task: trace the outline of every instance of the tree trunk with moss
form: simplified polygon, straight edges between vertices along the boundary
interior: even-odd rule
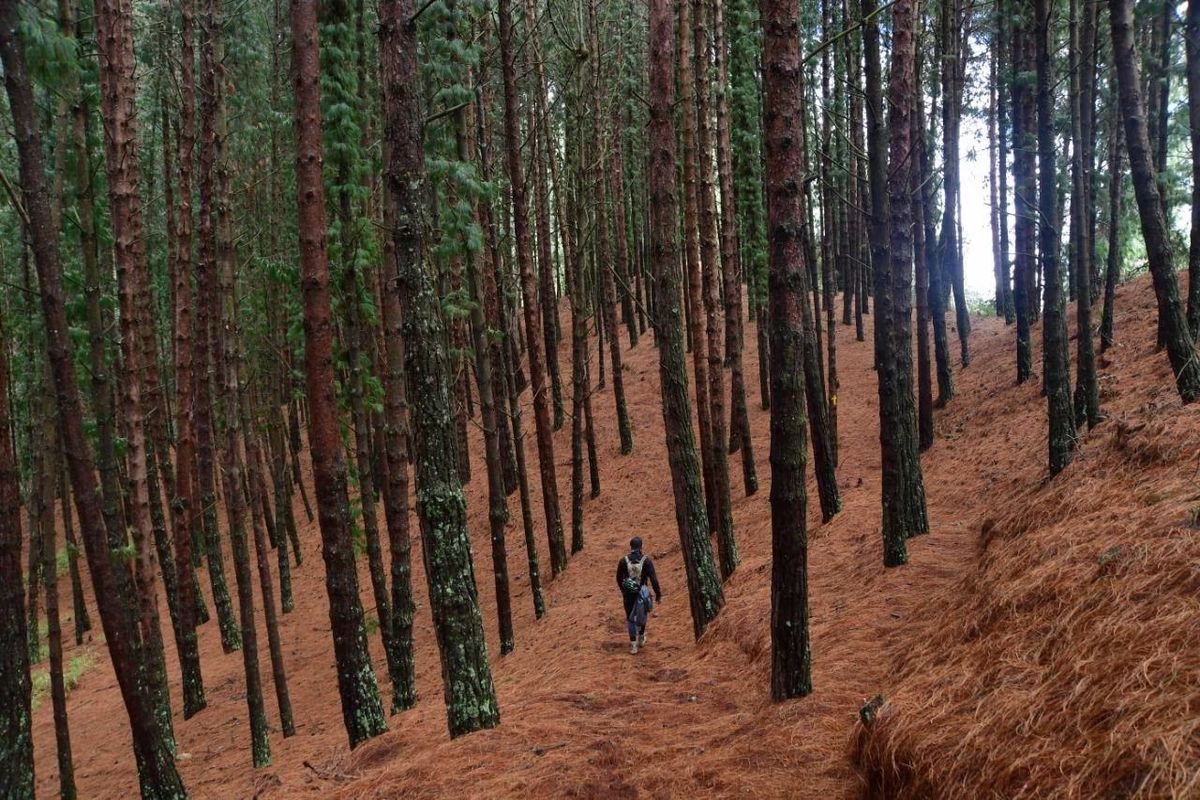
[[[187,795],[174,763],[171,735],[146,692],[139,666],[142,639],[131,577],[126,566],[111,559],[107,531],[102,521],[95,467],[83,426],[84,416],[69,342],[63,276],[46,188],[37,113],[22,45],[15,37],[17,4],[3,1],[0,5],[0,49],[19,160],[19,179],[29,220],[28,232],[39,279],[41,303],[58,412],[59,431],[64,441],[88,560],[106,642],[129,718],[142,795],[151,800],[181,800]],[[21,721],[28,719],[28,701],[17,694],[13,706],[17,725],[14,780],[23,781],[24,739],[20,732]],[[0,496],[0,511],[5,529],[0,539],[6,546],[1,552],[9,552],[16,505],[11,496]],[[11,463],[7,454],[12,452],[5,433],[0,435],[0,468]],[[0,681],[3,686],[21,688],[20,662],[0,661],[18,672],[12,683]],[[16,481],[0,481],[0,486],[16,486]],[[4,769],[0,774],[6,781],[10,773]],[[6,418],[0,428],[10,430]]]
[[[669,0],[651,0],[649,10],[649,128],[648,133],[650,212],[650,260],[656,283],[655,335],[659,351],[659,368],[667,449],[675,500],[675,513],[687,579],[694,634],[698,640],[725,602],[713,561],[697,453],[693,436],[684,349],[680,286],[676,271],[680,259],[676,243],[677,207],[675,191],[677,161],[672,110],[675,102],[674,65],[675,18]]]
[[[500,718],[489,663],[471,556],[465,497],[457,473],[457,460],[450,402],[451,397],[439,304],[424,262],[425,180],[415,23],[413,0],[387,0],[380,6],[380,34],[385,131],[390,150],[385,182],[395,216],[392,230],[397,266],[398,295],[405,314],[403,325],[409,402],[412,406],[415,481],[429,599],[441,662],[450,737],[497,726]],[[500,3],[501,26],[508,26],[508,42],[512,44],[507,2]]]

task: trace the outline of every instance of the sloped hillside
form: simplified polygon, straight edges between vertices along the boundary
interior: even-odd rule
[[[977,796],[1016,797],[1194,797],[1200,794],[1200,416],[1195,408],[1181,406],[1163,356],[1153,350],[1155,310],[1148,284],[1140,282],[1122,292],[1119,345],[1104,364],[1103,402],[1110,419],[1087,438],[1079,459],[1046,485],[1014,479],[1000,494],[980,529],[980,569],[935,592],[911,635],[888,643],[892,665],[885,679],[888,703],[869,730],[859,730],[855,754],[871,795],[883,797]],[[1002,401],[987,401],[982,413],[1007,416]]]
[[[501,727],[451,741],[447,738],[436,650],[424,602],[424,577],[417,563],[419,706],[390,720],[391,731],[349,753],[340,722],[315,523],[301,531],[308,557],[295,573],[297,607],[281,624],[299,735],[286,741],[273,733],[274,764],[257,772],[250,768],[240,654],[222,655],[214,623],[202,628],[201,644],[211,707],[190,721],[176,723],[184,779],[195,797],[459,798],[464,797],[852,797],[862,793],[865,778],[878,794],[944,795],[1038,795],[1103,793],[1105,787],[1186,790],[1178,776],[1197,769],[1197,652],[1197,540],[1185,524],[1196,499],[1196,411],[1178,406],[1164,359],[1152,351],[1153,301],[1147,281],[1137,281],[1119,293],[1118,343],[1101,369],[1108,422],[1084,438],[1079,462],[1045,484],[1044,403],[1036,385],[1014,386],[1012,331],[993,319],[975,320],[973,366],[956,374],[958,397],[938,418],[938,442],[924,459],[932,532],[911,542],[909,566],[885,572],[880,563],[878,413],[870,341],[856,342],[852,328],[839,328],[842,513],[826,526],[810,503],[810,586],[813,621],[814,695],[775,705],[767,699],[769,589],[768,418],[751,390],[751,422],[761,488],[756,497],[741,497],[738,460],[731,460],[742,565],[726,586],[727,606],[701,642],[693,643],[672,507],[658,394],[657,355],[649,338],[626,356],[626,384],[635,436],[634,454],[619,456],[611,393],[595,396],[603,494],[586,502],[587,546],[547,589],[548,615],[534,620],[515,495],[508,540],[517,640],[516,652],[493,661],[502,715]],[[102,654],[70,698],[79,786],[84,797],[125,797],[137,792],[134,764],[111,670]],[[642,535],[658,565],[666,597],[649,627],[649,646],[634,658],[627,653],[613,571],[631,534]],[[469,488],[477,574],[492,654],[497,654],[484,482],[481,475]],[[52,723],[47,703],[35,714],[40,793],[55,792]],[[858,708],[878,692],[889,702],[867,737],[859,730]],[[556,442],[562,497],[569,497],[569,432]],[[386,681],[381,650],[372,636],[378,674]],[[473,431],[474,458],[481,464],[483,446]],[[537,481],[533,481],[535,519],[540,519]]]

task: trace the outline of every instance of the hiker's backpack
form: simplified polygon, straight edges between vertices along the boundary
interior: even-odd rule
[[[622,589],[628,595],[633,595],[637,594],[641,586],[642,580],[642,571],[645,561],[644,557],[635,562],[627,555],[624,559],[627,571],[627,576],[622,583]]]

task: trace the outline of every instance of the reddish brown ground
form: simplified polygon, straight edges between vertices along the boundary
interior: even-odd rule
[[[298,732],[293,739],[272,735],[273,764],[259,771],[251,769],[240,654],[222,655],[215,621],[202,628],[201,645],[209,708],[190,721],[176,721],[183,778],[194,798],[294,797],[415,798],[502,797],[848,797],[861,786],[849,762],[849,743],[863,699],[884,691],[893,653],[902,653],[928,594],[950,586],[978,565],[981,521],[1044,480],[1045,411],[1036,383],[1014,386],[1013,331],[995,319],[974,319],[973,366],[955,374],[958,396],[937,418],[937,445],[923,458],[932,532],[911,542],[909,566],[885,572],[881,565],[877,399],[868,324],[866,343],[839,324],[841,483],[844,511],[821,527],[810,479],[810,585],[813,627],[814,694],[806,699],[774,705],[767,698],[770,537],[769,512],[768,415],[750,390],[751,420],[761,488],[756,497],[742,497],[739,459],[732,459],[736,529],[744,562],[725,588],[727,605],[700,644],[693,642],[672,506],[658,393],[657,354],[649,337],[626,355],[626,385],[635,432],[634,454],[619,456],[611,389],[595,396],[603,494],[586,502],[586,548],[547,589],[548,614],[534,620],[515,494],[508,542],[517,638],[515,653],[492,661],[502,714],[501,727],[450,741],[446,732],[439,669],[418,558],[415,585],[420,606],[416,642],[421,701],[415,710],[389,718],[390,732],[349,753],[341,723],[315,523],[301,528],[306,562],[295,572],[297,608],[284,619],[282,632]],[[84,798],[132,797],[137,789],[126,721],[105,649],[94,641],[98,664],[69,699],[78,783]],[[1117,346],[1102,371],[1107,394],[1159,390],[1170,385],[1165,358],[1146,359],[1145,327],[1129,320],[1153,312],[1149,283],[1141,281],[1121,289]],[[666,598],[649,625],[649,646],[635,658],[628,655],[614,568],[631,534],[641,534],[657,563]],[[473,429],[472,448],[477,477],[468,487],[477,573],[491,651],[497,653],[481,441]],[[34,714],[39,796],[51,797],[57,789],[49,699]],[[561,498],[569,498],[569,424],[556,438]],[[536,477],[536,449],[528,445],[542,565],[548,564]],[[371,640],[382,690],[389,694],[377,635]],[[757,363],[752,347],[745,363],[750,385],[756,387]],[[262,665],[271,716],[275,717],[264,643]],[[178,675],[173,650],[167,655],[178,709]],[[364,557],[361,569],[364,602],[370,598]]]

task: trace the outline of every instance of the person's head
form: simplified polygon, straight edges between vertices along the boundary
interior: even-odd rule
[[[634,536],[630,541],[630,549],[633,551],[640,551],[642,548],[642,541],[640,537]]]

